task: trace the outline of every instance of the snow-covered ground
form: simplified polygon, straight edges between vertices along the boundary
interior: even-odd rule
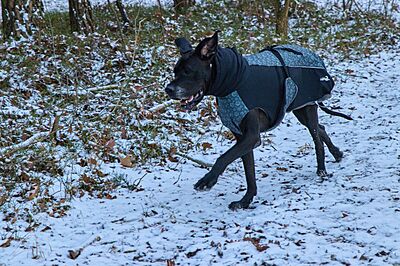
[[[337,81],[334,97],[326,104],[343,107],[342,112],[351,114],[355,121],[348,121],[321,113],[321,120],[335,144],[346,153],[342,162],[336,164],[327,153],[327,170],[334,175],[327,181],[317,182],[314,152],[310,135],[290,113],[280,127],[265,135],[265,143],[256,150],[256,161],[258,185],[258,194],[249,210],[232,212],[226,207],[231,201],[240,199],[244,192],[245,180],[240,161],[236,162],[224,173],[215,187],[209,192],[196,192],[192,185],[207,172],[190,162],[171,163],[166,167],[146,167],[139,169],[124,169],[117,165],[104,165],[104,171],[117,173],[127,178],[129,182],[140,182],[141,191],[119,190],[115,200],[102,200],[85,197],[71,201],[71,209],[63,218],[53,218],[44,213],[39,216],[40,227],[35,232],[25,232],[20,235],[25,241],[12,241],[9,248],[0,248],[0,265],[164,265],[168,262],[183,265],[259,265],[263,263],[281,265],[327,264],[332,265],[400,265],[400,120],[399,116],[400,86],[400,48],[395,48],[360,61],[341,61],[332,59],[328,64]],[[233,143],[209,138],[214,147],[206,153],[194,152],[189,155],[212,163],[221,152],[229,148]],[[80,255],[74,260],[68,257],[69,250],[73,250],[72,255],[77,255],[80,248]]]

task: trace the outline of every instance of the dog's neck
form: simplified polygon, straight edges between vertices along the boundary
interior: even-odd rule
[[[212,61],[210,70],[211,72],[210,80],[208,82],[205,94],[219,97],[223,97],[233,92],[239,87],[246,81],[248,76],[249,66],[246,60],[235,49],[218,47],[217,53]]]

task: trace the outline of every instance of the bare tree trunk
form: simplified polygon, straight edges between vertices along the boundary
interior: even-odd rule
[[[291,2],[291,0],[285,0],[283,6],[280,0],[274,0],[273,5],[274,3],[276,30],[276,34],[284,38],[287,38],[288,34],[288,28],[289,10]]]
[[[84,32],[85,34],[90,33],[94,31],[94,27],[93,18],[92,8],[89,0],[69,0],[69,16],[70,20],[71,32]]]
[[[1,0],[2,14],[2,22],[3,36],[5,40],[11,37],[18,39],[21,37],[27,37],[33,34],[38,26],[39,27],[43,20],[43,5],[42,0]]]
[[[131,24],[131,22],[128,17],[124,6],[123,5],[121,0],[116,0],[116,4],[119,11],[121,15],[122,19],[124,23],[124,27],[126,28],[130,26]]]
[[[178,13],[185,13],[188,7],[193,6],[195,4],[195,0],[174,0],[174,8],[177,14]]]

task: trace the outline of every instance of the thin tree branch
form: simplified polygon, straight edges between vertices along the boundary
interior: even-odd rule
[[[207,168],[211,168],[213,165],[213,164],[205,162],[201,160],[188,156],[188,155],[177,152],[176,155],[177,153],[177,155],[194,162],[198,164],[203,167]]]
[[[38,142],[42,141],[48,137],[50,136],[49,132],[42,132],[38,133],[33,135],[33,136],[26,140],[20,143],[6,147],[0,149],[0,157],[7,156],[18,151],[26,148]]]
[[[8,156],[20,150],[26,149],[34,144],[42,141],[49,138],[51,136],[55,137],[56,132],[58,129],[59,120],[59,116],[56,116],[53,123],[50,131],[46,132],[40,132],[35,134],[26,140],[20,143],[5,147],[1,148],[0,149],[0,157],[3,157]]]
[[[165,102],[164,102],[153,107],[148,110],[148,111],[153,112],[157,112],[163,109],[168,106],[172,105],[172,104],[177,101],[173,100],[169,100]]]

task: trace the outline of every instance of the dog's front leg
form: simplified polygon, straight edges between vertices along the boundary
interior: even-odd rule
[[[233,210],[240,209],[244,209],[248,208],[254,197],[257,193],[257,189],[255,175],[254,155],[253,151],[252,151],[242,156],[242,159],[245,172],[247,186],[247,190],[245,194],[241,200],[232,202],[229,204],[229,208]]]
[[[230,163],[237,159],[241,157],[246,165],[252,164],[254,169],[254,160],[252,155],[252,151],[255,146],[260,142],[260,129],[259,114],[257,110],[251,110],[245,117],[242,121],[240,126],[243,133],[243,135],[237,138],[237,143],[231,148],[221,156],[217,159],[210,172],[208,173],[195,184],[194,188],[197,190],[205,190],[209,189],[216,184],[218,178],[223,172]],[[249,195],[254,194],[251,198],[251,200],[254,195],[255,185],[255,180],[251,186]],[[251,171],[251,168],[245,171]],[[246,197],[247,200],[250,197]]]

